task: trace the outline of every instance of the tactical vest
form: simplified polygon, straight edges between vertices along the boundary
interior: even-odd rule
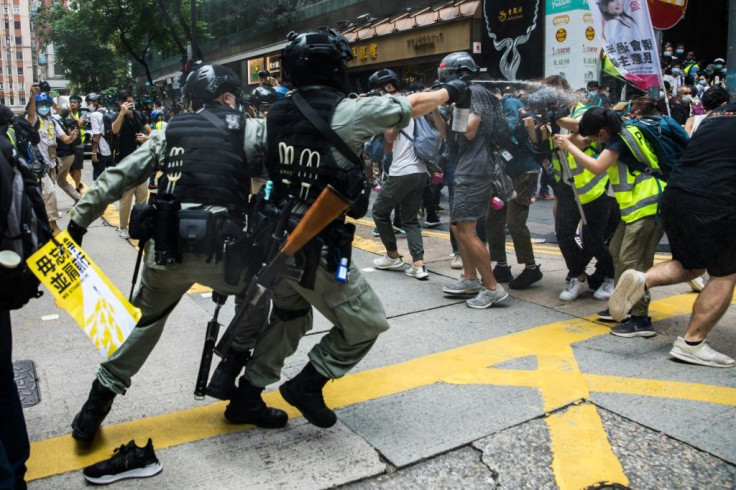
[[[184,113],[172,120],[165,130],[167,144],[164,175],[159,187],[166,189],[170,181],[173,188],[173,194],[182,202],[225,207],[235,211],[244,212],[249,199],[250,189],[250,177],[243,147],[244,139],[244,118],[242,114],[226,106],[207,106],[205,110],[209,111],[223,123],[218,128],[200,113]]]
[[[274,184],[273,194],[277,200],[292,195],[305,204],[311,204],[328,184],[336,185],[344,171],[338,167],[331,153],[331,145],[318,129],[313,126],[302,114],[290,98],[277,102],[270,108],[267,120],[267,133],[268,159],[266,163],[270,178]],[[305,91],[302,94],[314,111],[329,125],[336,106],[345,97],[342,93],[324,88],[323,90]]]
[[[608,182],[608,175],[604,172],[598,175],[577,164],[572,154],[556,151],[552,151],[552,161],[553,171],[551,172],[556,182],[560,182],[562,178],[562,168],[558,154],[565,153],[567,160],[577,192],[581,204],[586,204],[591,202],[598,198],[606,192],[606,186]],[[583,150],[584,153],[595,158],[600,152],[597,143],[593,142]],[[579,120],[588,108],[582,104],[578,104],[572,113],[571,117]],[[554,144],[552,138],[550,138],[550,146],[554,149]]]

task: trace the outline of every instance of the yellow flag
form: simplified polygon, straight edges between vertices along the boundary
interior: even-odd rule
[[[125,297],[76,243],[72,239],[65,230],[27,259],[27,265],[53,295],[57,301],[77,322],[87,334],[102,355],[108,357],[120,346],[134,328],[141,316],[140,310],[132,306]]]

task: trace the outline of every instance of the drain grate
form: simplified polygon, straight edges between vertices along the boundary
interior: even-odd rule
[[[34,362],[31,360],[21,360],[13,363],[14,373],[14,377],[18,390],[22,406],[25,408],[33,406],[40,402],[40,395]]]

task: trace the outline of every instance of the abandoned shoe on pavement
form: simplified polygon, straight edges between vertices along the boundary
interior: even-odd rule
[[[138,448],[134,440],[115,449],[112,457],[108,459],[87,467],[83,471],[84,478],[89,482],[100,485],[112,483],[126,478],[143,478],[153,476],[162,471],[162,466],[155,454],[152,441],[149,437],[146,447]]]
[[[327,407],[324,401],[322,390],[329,379],[318,372],[314,367],[310,361],[301,372],[294,378],[281,385],[280,391],[285,401],[300,410],[306,419],[312,424],[322,428],[328,428],[334,425],[337,420],[335,413]]]
[[[288,421],[288,416],[285,411],[268,407],[262,399],[261,394],[264,388],[256,387],[251,384],[241,376],[239,385],[232,395],[230,402],[225,411],[225,418],[230,422],[236,424],[250,424],[265,428],[280,428],[285,426]]]
[[[80,411],[74,418],[72,425],[73,430],[72,437],[79,442],[87,445],[91,444],[101,424],[110,410],[116,393],[103,386],[98,379],[95,378],[88,398]]]
[[[222,359],[216,368],[206,388],[206,393],[208,396],[222,400],[229,400],[236,388],[235,383],[237,378],[250,358],[250,351],[243,352],[232,352]]]

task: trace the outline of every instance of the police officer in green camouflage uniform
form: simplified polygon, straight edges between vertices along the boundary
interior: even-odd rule
[[[131,378],[142,366],[159,339],[168,316],[181,298],[195,282],[225,294],[236,294],[244,289],[245,273],[226,279],[227,259],[223,251],[224,240],[235,237],[225,235],[222,230],[242,231],[250,186],[250,178],[244,152],[245,119],[242,113],[235,110],[242,87],[239,78],[230,69],[216,65],[203,65],[189,75],[183,90],[185,96],[192,104],[195,112],[183,114],[172,120],[165,131],[157,131],[133,153],[114,167],[108,168],[70,212],[69,232],[78,243],[89,225],[100,216],[109,204],[119,199],[125,191],[145,182],[153,172],[164,171],[157,201],[158,213],[167,208],[170,212],[162,226],[158,215],[153,238],[147,242],[140,286],[133,297],[133,304],[142,310],[141,319],[123,344],[100,367],[87,400],[73,422],[73,437],[83,443],[91,443],[100,425],[109,411],[115,396],[124,393],[131,383]],[[286,413],[265,407],[259,393],[254,399],[247,422],[264,427],[283,426],[287,420]],[[252,318],[249,327],[244,329],[244,336],[254,328],[257,333],[266,318]],[[182,224],[190,227],[187,241],[177,240]],[[248,347],[236,343],[236,347],[242,352]]]
[[[281,57],[285,74],[296,90],[292,96],[271,106],[267,120],[248,120],[246,151],[248,155],[265,153],[269,176],[274,186],[272,200],[281,204],[290,197],[297,200],[293,212],[297,218],[305,212],[326,185],[331,185],[352,200],[365,186],[363,166],[339,151],[296,105],[295,97],[307,103],[316,117],[321,118],[357,155],[372,136],[385,130],[405,128],[412,118],[428,113],[447,101],[452,102],[465,95],[466,85],[461,79],[446,83],[437,91],[412,94],[407,97],[396,96],[359,98],[351,95],[347,78],[347,64],[353,57],[348,41],[334,29],[319,29],[298,34],[290,33]],[[319,235],[325,244],[313,259],[301,257],[302,263],[318,263],[310,285],[284,278],[273,291],[270,324],[259,337],[225,415],[230,421],[237,421],[250,410],[253,398],[266,386],[279,380],[284,360],[296,350],[299,340],[312,328],[312,305],[334,324],[332,328],[310,352],[308,364],[298,375],[280,387],[281,394],[287,402],[299,409],[310,422],[320,427],[331,427],[336,421],[336,415],[323,403],[322,388],[328,380],[341,377],[356,365],[370,350],[380,333],[389,327],[381,302],[359,270],[349,263],[347,282],[336,281],[336,271],[342,258],[349,260],[353,229],[346,225],[343,217],[334,221]]]

